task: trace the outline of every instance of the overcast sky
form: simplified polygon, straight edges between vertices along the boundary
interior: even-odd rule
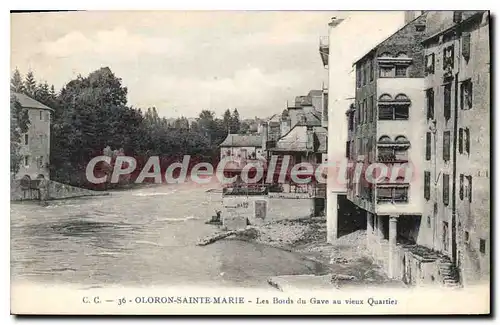
[[[167,117],[185,116],[194,117],[203,109],[210,109],[221,115],[226,108],[238,108],[242,117],[264,117],[283,111],[287,100],[292,101],[296,95],[305,95],[311,89],[319,89],[328,76],[322,64],[318,50],[319,37],[328,35],[328,23],[331,17],[346,17],[346,12],[164,12],[97,12],[12,14],[12,49],[11,63],[12,69],[16,67],[24,74],[31,69],[38,80],[45,80],[58,88],[79,74],[85,75],[101,67],[108,66],[127,85],[129,104],[142,108],[156,106],[160,114]],[[402,15],[395,12],[385,14],[385,19]]]

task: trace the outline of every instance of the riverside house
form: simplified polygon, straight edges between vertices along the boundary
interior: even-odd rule
[[[22,93],[12,93],[23,108],[28,109],[30,124],[27,132],[22,135],[20,153],[22,157],[19,170],[14,177],[16,179],[49,179],[50,145],[50,114],[54,111],[51,108]]]

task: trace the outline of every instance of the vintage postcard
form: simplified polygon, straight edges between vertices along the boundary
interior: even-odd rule
[[[491,245],[490,190],[490,12],[479,11],[108,11],[11,13],[10,156],[11,314],[249,315],[489,314]]]

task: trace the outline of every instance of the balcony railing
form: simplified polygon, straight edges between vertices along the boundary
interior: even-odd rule
[[[408,203],[409,184],[385,184],[383,185],[377,185],[377,194],[376,198],[378,203]]]

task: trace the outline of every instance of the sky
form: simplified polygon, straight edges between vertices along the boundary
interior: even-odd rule
[[[84,76],[102,67],[109,67],[128,89],[128,104],[137,107],[144,108],[155,106],[162,117],[196,117],[202,109],[210,109],[220,116],[227,109],[237,108],[242,118],[265,117],[284,111],[287,101],[292,102],[296,96],[305,95],[312,89],[321,89],[323,83],[327,83],[327,71],[323,66],[319,53],[319,37],[328,35],[328,23],[332,17],[345,18],[353,13],[320,11],[294,12],[264,11],[260,12],[144,11],[97,11],[89,12],[11,14],[11,70],[17,67],[23,75],[31,69],[37,79],[54,84],[57,90],[79,74]],[[400,20],[401,12],[385,12],[383,17],[373,14],[373,21],[379,22]]]

